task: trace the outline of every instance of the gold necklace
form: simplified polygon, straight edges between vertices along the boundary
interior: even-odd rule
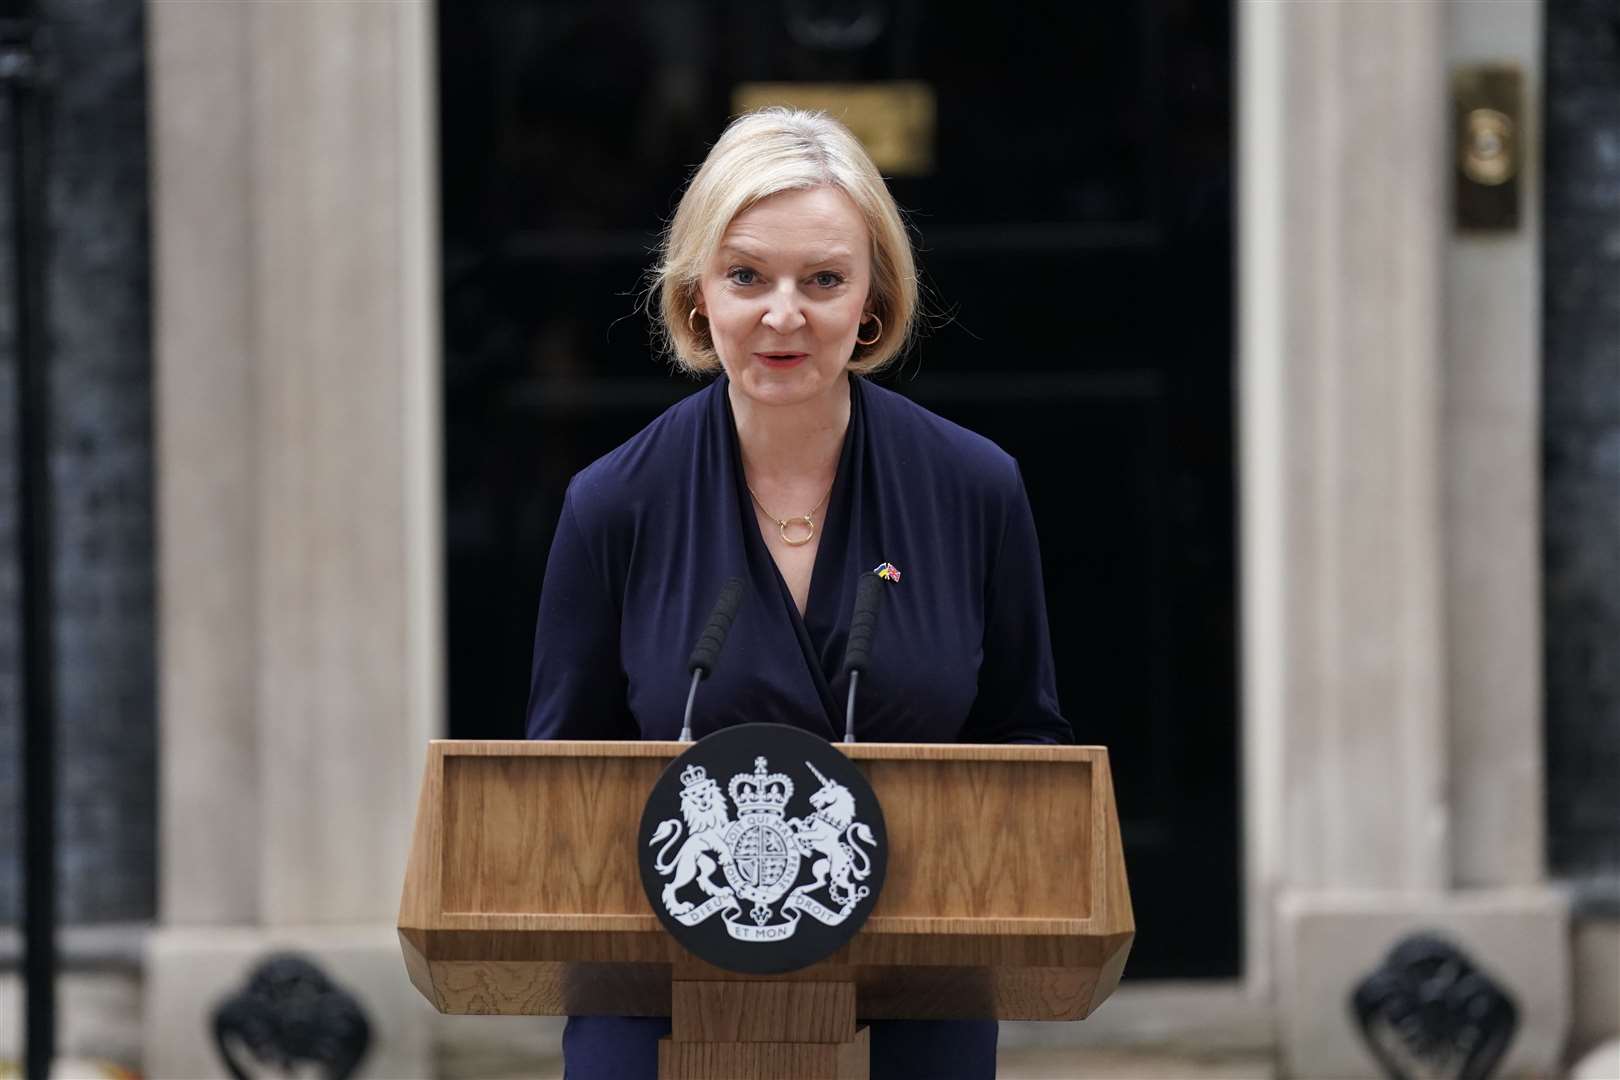
[[[787,518],[780,518],[765,507],[759,497],[745,480],[745,484],[759,509],[772,521],[778,525],[783,542],[790,546],[797,547],[808,543],[814,538],[816,526],[813,516],[830,498],[831,486],[818,504],[805,514]],[[789,524],[801,524],[807,532],[802,537],[795,539],[789,537],[788,530]]]

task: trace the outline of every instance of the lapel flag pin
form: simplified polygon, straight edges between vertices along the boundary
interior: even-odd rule
[[[901,579],[901,572],[892,563],[884,562],[873,569],[872,573],[885,580],[895,583],[899,583]]]

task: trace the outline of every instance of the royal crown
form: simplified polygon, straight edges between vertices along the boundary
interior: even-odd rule
[[[730,795],[738,810],[739,815],[751,813],[770,813],[781,817],[793,793],[794,786],[790,778],[782,773],[766,773],[766,758],[758,756],[755,760],[755,770],[752,775],[740,773],[732,778],[729,785]]]
[[[699,765],[688,765],[679,776],[684,787],[702,786],[708,780],[705,768]]]

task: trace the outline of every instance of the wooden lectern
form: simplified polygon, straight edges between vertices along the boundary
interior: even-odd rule
[[[666,742],[536,742],[436,741],[430,745],[403,892],[398,932],[411,981],[440,1012],[458,1014],[672,1016],[672,1036],[660,1045],[660,1079],[867,1077],[867,1032],[856,1019],[920,1018],[1081,1019],[1117,986],[1134,934],[1107,751],[1099,746],[841,744],[881,801],[888,828],[888,877],[870,917],[850,943],[819,964],[783,975],[739,975],[700,962],[676,943],[653,913],[638,877],[637,834],[644,803],[661,771],[692,744]]]

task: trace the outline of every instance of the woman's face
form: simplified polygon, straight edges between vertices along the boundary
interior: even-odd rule
[[[697,310],[706,318],[715,349],[735,389],[759,405],[792,405],[809,401],[839,385],[853,351],[869,295],[871,274],[871,238],[857,207],[841,190],[826,186],[778,193],[755,204],[733,218],[701,280]]]

